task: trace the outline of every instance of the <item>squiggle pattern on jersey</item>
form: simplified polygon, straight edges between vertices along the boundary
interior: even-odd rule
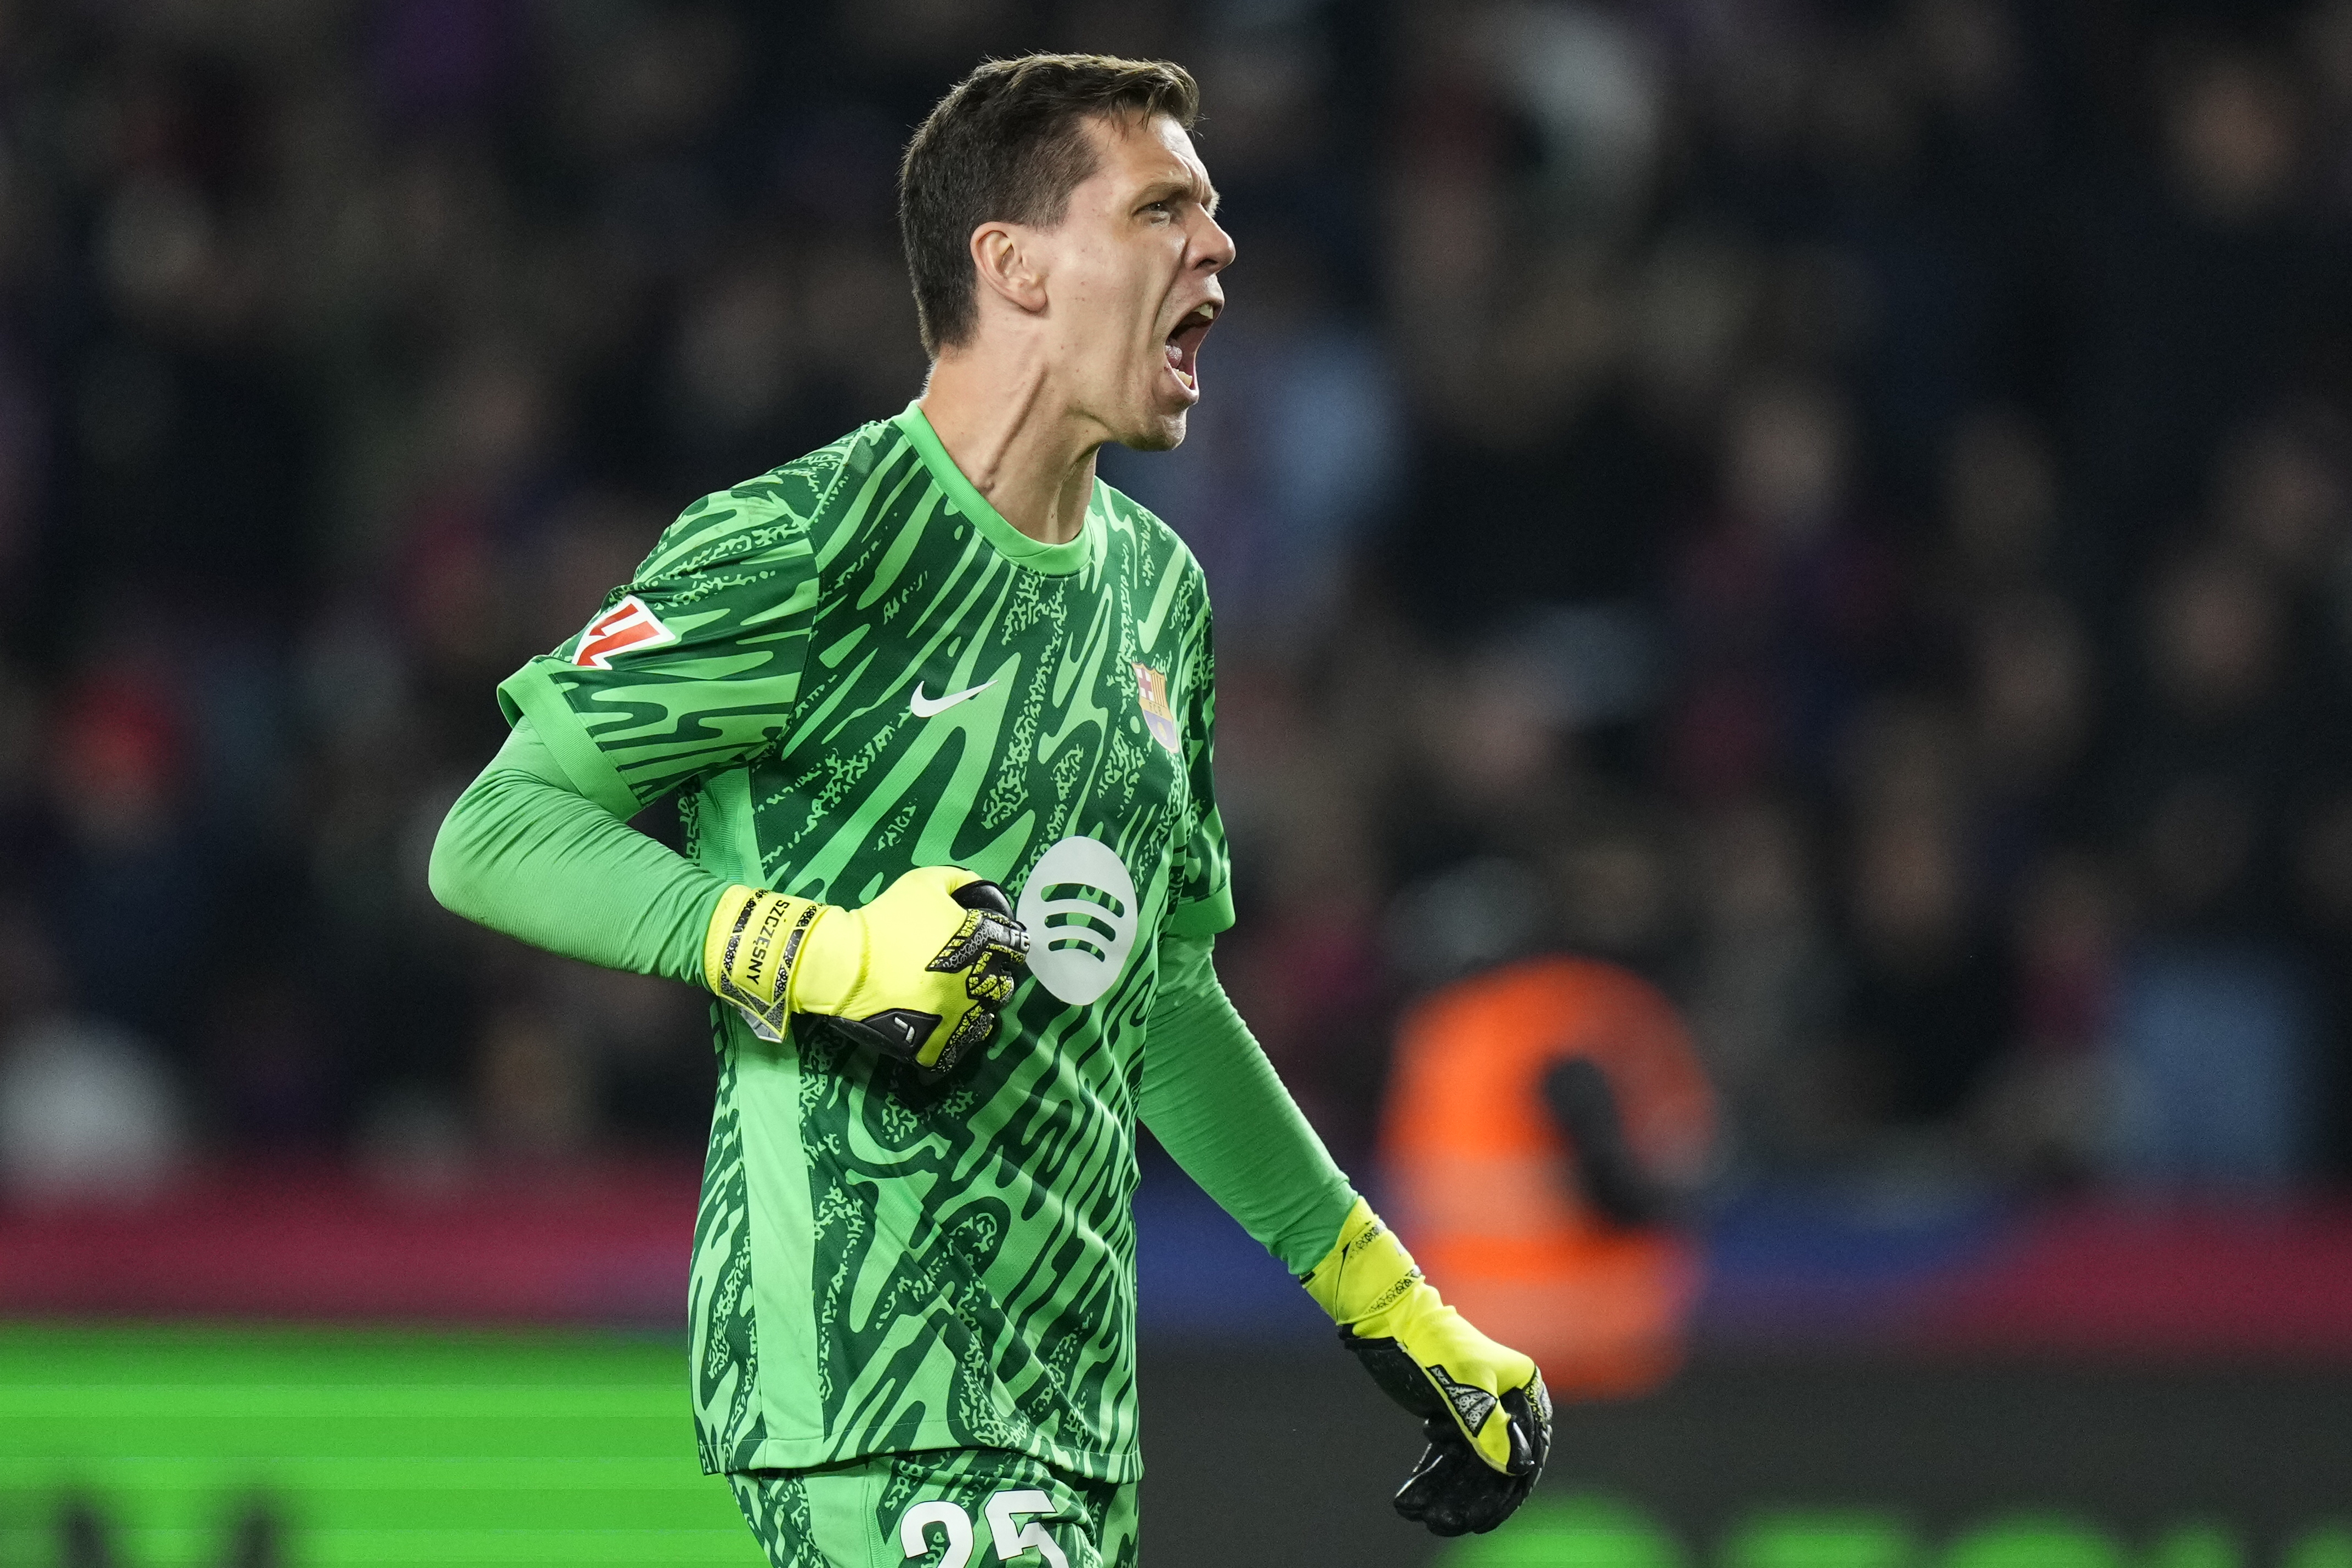
[[[892,1065],[815,1041],[761,1045],[726,1014],[717,1023],[723,1070],[692,1270],[696,1410],[706,1467],[728,1470],[826,1464],[917,1448],[1015,1449],[1075,1473],[1121,1482],[1137,1473],[1133,1354],[1134,1103],[1156,967],[1153,936],[1178,905],[1214,907],[1225,895],[1225,857],[1209,772],[1213,670],[1205,587],[1189,552],[1161,523],[1108,488],[1098,489],[1083,546],[1041,571],[982,525],[901,422],[886,423],[687,510],[628,585],[679,641],[599,669],[563,663],[568,647],[523,672],[558,695],[586,744],[565,765],[608,775],[616,808],[678,789],[696,856],[722,875],[830,902],[861,904],[910,866],[954,862],[1020,893],[1031,868],[1060,839],[1083,833],[1118,854],[1138,890],[1137,940],[1113,988],[1088,1006],[1066,1006],[1031,980],[1015,996],[998,1042],[937,1089]],[[1138,701],[1137,664],[1160,672],[1182,735],[1180,755],[1150,738]],[[916,689],[974,694],[935,715],[911,711]]]

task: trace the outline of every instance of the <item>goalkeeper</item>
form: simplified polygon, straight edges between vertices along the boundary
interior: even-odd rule
[[[1076,55],[986,63],[943,99],[911,141],[901,172],[902,228],[931,379],[908,410],[688,509],[577,636],[500,685],[510,737],[451,811],[433,852],[433,890],[453,910],[553,951],[710,989],[721,1071],[691,1270],[692,1394],[703,1466],[724,1476],[778,1568],[881,1562],[1134,1563],[1138,1476],[1132,1217],[1139,1117],[1223,1207],[1301,1279],[1381,1385],[1423,1423],[1429,1445],[1396,1506],[1443,1535],[1494,1528],[1532,1488],[1549,1444],[1549,1403],[1531,1361],[1483,1337],[1447,1308],[1327,1155],[1216,983],[1210,949],[1234,916],[1210,761],[1214,706],[1210,606],[1198,564],[1165,525],[1094,476],[1101,444],[1166,450],[1181,441],[1233,246],[1190,139],[1196,89],[1178,67]],[[625,823],[664,795],[678,800],[688,839],[681,857]]]

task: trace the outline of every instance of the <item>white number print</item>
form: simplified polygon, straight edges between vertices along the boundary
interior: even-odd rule
[[[974,1546],[974,1529],[970,1516],[960,1505],[944,1500],[917,1503],[903,1515],[898,1533],[904,1557],[909,1560],[926,1556],[930,1549],[926,1528],[936,1523],[943,1528],[947,1548],[938,1568],[967,1568]]]
[[[1049,849],[1025,878],[1015,915],[1031,933],[1030,971],[1048,993],[1071,1005],[1089,1005],[1109,990],[1119,977],[1137,938],[1139,912],[1134,883],[1123,861],[1108,845],[1080,834],[1059,841]]]
[[[1066,1557],[1041,1522],[1017,1523],[1023,1517],[1055,1513],[1055,1507],[1045,1491],[1030,1489],[1000,1491],[988,1498],[983,1509],[997,1559],[1003,1563],[1014,1563],[1034,1550],[1042,1560],[1043,1568],[1070,1568]],[[940,1526],[946,1537],[945,1552],[936,1568],[968,1568],[974,1549],[975,1532],[970,1515],[956,1502],[933,1500],[912,1506],[902,1517],[898,1535],[906,1560],[926,1557],[932,1548],[927,1531],[931,1525]]]
[[[1033,1489],[1000,1491],[989,1498],[984,1509],[997,1556],[1003,1563],[1012,1563],[1033,1549],[1038,1552],[1045,1568],[1069,1568],[1066,1557],[1049,1535],[1044,1524],[1034,1521],[1017,1529],[1014,1521],[1021,1516],[1055,1513],[1055,1507],[1045,1491]]]

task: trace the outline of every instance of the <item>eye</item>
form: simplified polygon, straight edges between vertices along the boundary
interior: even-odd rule
[[[1161,199],[1146,204],[1142,210],[1167,218],[1173,218],[1173,199]]]

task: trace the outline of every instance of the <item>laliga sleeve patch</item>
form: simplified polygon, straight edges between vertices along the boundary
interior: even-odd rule
[[[572,662],[576,666],[609,669],[615,655],[646,651],[678,642],[678,637],[636,596],[632,593],[597,615],[582,633]]]

